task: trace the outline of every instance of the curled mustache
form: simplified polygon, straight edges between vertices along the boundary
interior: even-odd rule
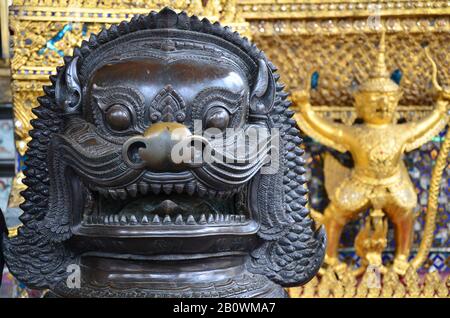
[[[246,183],[266,165],[278,158],[279,140],[278,133],[269,133],[269,129],[250,125],[239,131],[226,135],[225,138],[215,138],[209,142],[203,153],[205,164],[194,170],[194,174],[203,178],[213,179],[215,183],[221,183],[226,186],[239,186]]]
[[[190,169],[194,176],[200,181],[215,185],[219,184],[226,188],[237,187],[246,183],[255,175],[278,153],[278,143],[279,137],[277,133],[270,133],[268,129],[250,125],[242,129],[228,133],[222,138],[210,137],[200,156],[203,163],[197,167]],[[145,168],[139,169],[131,169],[123,160],[122,153],[122,146],[114,144],[100,137],[92,125],[83,123],[65,134],[56,137],[57,148],[66,161],[79,175],[100,185],[109,186],[122,185],[127,182],[143,177],[148,172]],[[198,153],[194,155],[194,160],[198,160]],[[193,159],[189,155],[189,160]]]
[[[67,165],[71,167],[81,176],[100,185],[109,186],[121,185],[126,180],[134,179],[144,172],[130,169],[123,161],[121,154],[121,146],[112,143],[104,139],[100,138],[98,134],[92,126],[86,123],[82,123],[69,131],[64,135],[57,135],[53,141],[53,146]]]

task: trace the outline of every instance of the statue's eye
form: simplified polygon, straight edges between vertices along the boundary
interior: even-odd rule
[[[131,116],[129,111],[127,107],[120,104],[115,104],[111,106],[110,106],[106,112],[106,120],[109,125],[112,129],[117,131],[121,131],[125,130],[129,128],[131,124]]]
[[[210,108],[207,112],[205,118],[205,127],[206,129],[211,128],[216,128],[222,130],[223,130],[228,127],[230,116],[229,112],[224,108],[219,106],[217,106]]]

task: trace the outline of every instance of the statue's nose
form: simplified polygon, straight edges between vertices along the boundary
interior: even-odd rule
[[[193,135],[187,127],[181,124],[174,122],[160,122],[151,125],[144,133],[143,135],[130,138],[124,143],[122,152],[125,162],[133,168],[140,169],[146,167],[151,170],[158,171],[180,171],[189,168],[200,167],[203,163],[203,152],[208,143],[204,137]]]

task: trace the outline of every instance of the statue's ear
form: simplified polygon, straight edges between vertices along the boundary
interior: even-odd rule
[[[276,88],[276,84],[273,75],[266,62],[263,58],[260,58],[258,62],[258,72],[255,83],[252,90],[250,102],[250,108],[252,114],[268,114],[272,110],[274,102]]]
[[[76,114],[81,113],[81,106],[82,94],[80,82],[78,76],[77,64],[79,56],[76,56],[68,63],[63,71],[59,73],[57,78],[55,90],[56,102],[58,106],[62,108],[65,114]]]

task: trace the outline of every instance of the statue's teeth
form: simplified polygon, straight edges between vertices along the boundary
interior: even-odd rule
[[[126,188],[131,197],[136,197],[137,193],[138,189],[137,191],[137,185],[135,184],[131,184],[133,185],[130,185]]]
[[[153,218],[152,223],[155,224],[160,224],[160,219],[158,215],[156,214]]]
[[[178,225],[182,225],[183,223],[183,219],[180,213],[176,218],[175,220],[175,224]]]
[[[226,196],[226,192],[222,191],[218,191],[216,195],[217,198],[222,199]]]
[[[190,225],[195,225],[196,223],[194,217],[191,215],[189,215],[187,219],[186,223]]]
[[[121,200],[122,198],[122,200],[126,199],[127,195],[127,194],[126,190],[122,189],[117,189],[116,191],[118,194]]]
[[[144,215],[140,219],[135,215],[110,214],[106,215],[99,214],[95,210],[92,215],[86,214],[83,215],[83,224],[88,225],[106,225],[110,226],[117,225],[136,225],[140,224],[145,225],[149,224],[158,225],[162,224],[167,225],[173,224],[177,225],[181,225],[185,224],[189,225],[222,224],[232,224],[247,223],[247,217],[242,214],[226,214],[216,213],[202,214],[199,216],[188,215],[186,220],[180,213],[176,217],[163,213],[164,217],[160,217],[157,213],[151,217]],[[118,197],[121,189],[110,189],[108,193],[114,192]],[[135,189],[140,191],[139,188],[139,184],[135,184]],[[181,193],[181,188],[178,188],[177,192]],[[122,189],[122,191],[129,191],[129,186],[126,190]],[[177,185],[172,185],[174,190]],[[208,189],[206,193],[211,194],[211,193]]]
[[[191,196],[195,193],[196,187],[196,183],[194,182],[189,182],[186,186],[186,192],[189,193],[187,194]]]
[[[212,190],[208,190],[208,195],[211,197],[216,197],[217,193],[216,191]]]
[[[138,221],[135,215],[131,215],[130,218],[130,224],[134,225],[139,223],[138,222]]]
[[[149,187],[148,183],[142,182],[138,184],[138,188],[140,193],[145,195],[146,194],[147,194]]]
[[[169,215],[166,215],[163,220],[163,224],[169,224],[171,223],[171,219]]]
[[[173,184],[164,184],[162,187],[165,194],[167,194],[167,195],[171,194],[173,188]]]
[[[235,192],[231,191],[227,192],[225,192],[225,195],[224,193],[223,199],[227,199],[230,198],[235,195]]]
[[[110,197],[109,196],[108,190],[99,188],[98,191],[100,194],[106,198]]]
[[[84,215],[92,215],[95,211],[94,212],[90,205],[91,204],[86,202],[85,205],[86,209],[87,208],[84,212]]]
[[[199,220],[199,224],[205,224],[207,223],[206,219],[205,214],[202,214]]]
[[[206,193],[207,191],[205,187],[201,184],[199,182],[197,189],[199,197],[203,197]]]
[[[116,191],[111,189],[108,191],[110,196],[115,200],[119,199],[118,198],[118,195]]]
[[[176,193],[181,194],[183,192],[184,188],[185,185],[183,184],[175,184],[174,186]]]
[[[155,194],[159,194],[161,190],[161,185],[159,184],[151,184],[151,188],[153,193]]]

